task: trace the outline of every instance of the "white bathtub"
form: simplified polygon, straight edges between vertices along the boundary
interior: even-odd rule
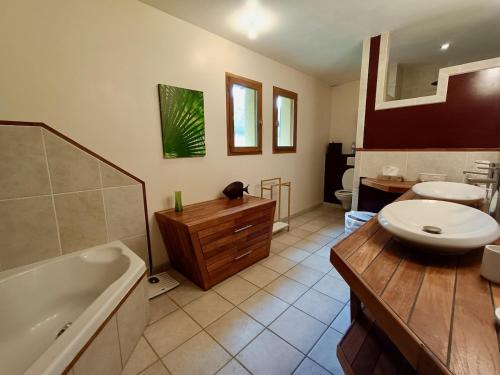
[[[49,374],[61,374],[86,345],[100,327],[144,274],[146,269],[144,261],[118,240],[108,244],[102,245],[6,271],[0,273],[0,374],[14,375],[23,373],[36,375]],[[71,325],[56,339],[59,332],[70,321]]]

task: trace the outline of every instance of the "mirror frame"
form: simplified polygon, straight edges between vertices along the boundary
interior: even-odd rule
[[[262,83],[260,82],[226,72],[226,111],[227,133],[227,150],[228,156],[262,154]],[[253,147],[238,147],[234,145],[234,129],[233,102],[231,92],[232,88],[235,84],[255,90],[257,93],[257,146]]]
[[[297,148],[297,116],[298,98],[298,94],[294,92],[274,86],[273,87],[273,153],[295,153]],[[294,115],[293,132],[294,130],[293,139],[293,146],[278,146],[278,115],[277,100],[278,96],[285,97],[290,99],[294,101]]]
[[[500,57],[489,59],[443,68],[439,70],[437,90],[435,95],[412,98],[387,101],[386,96],[387,76],[390,57],[390,32],[381,33],[378,62],[377,81],[375,104],[375,110],[379,110],[438,103],[446,102],[448,86],[448,81],[450,76],[468,73],[478,71],[485,69],[500,67]]]

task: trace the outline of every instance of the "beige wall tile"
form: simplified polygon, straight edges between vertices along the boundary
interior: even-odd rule
[[[132,353],[123,370],[121,375],[136,375],[150,366],[159,359],[145,339],[141,336],[137,345]]]
[[[125,174],[105,163],[99,161],[103,187],[119,187],[123,186],[136,185],[140,184],[139,182]]]
[[[466,161],[466,152],[408,152],[407,180],[418,180],[418,173],[424,172],[431,173],[442,173],[447,175],[447,181],[463,182],[463,170],[465,169]]]
[[[20,197],[34,196],[46,194],[50,194],[50,186],[46,160],[42,140],[41,129],[38,127],[14,126],[0,126],[0,199]]]
[[[142,189],[140,185],[116,188],[108,188],[103,190],[105,203],[109,239],[112,240],[140,235],[146,233]]]
[[[398,167],[400,171],[399,174],[405,176],[407,172],[406,169],[406,164],[407,152],[399,152],[393,151],[389,152],[383,151],[370,151],[368,152],[363,152],[360,157],[359,174],[360,177],[368,177],[375,178],[382,173],[382,167],[388,165]]]
[[[4,201],[0,202],[0,269],[6,269],[31,263],[51,257],[60,255],[59,245],[52,201],[51,196],[45,196],[41,197],[37,197]]]
[[[96,189],[101,187],[97,159],[81,150],[59,137],[45,130],[43,131],[52,185],[54,193],[60,193]]]
[[[135,253],[145,261],[147,267],[149,267],[148,259],[147,240],[147,236],[145,235],[141,235],[139,236],[133,237],[125,239],[121,239],[122,242]]]
[[[474,161],[479,160],[481,160],[493,162],[498,162],[499,153],[495,151],[490,151],[492,152],[467,152],[466,161],[466,165],[465,169],[470,171],[473,170],[474,166]]]
[[[55,195],[54,200],[59,228],[63,253],[68,253],[107,242],[106,227],[102,194],[102,190],[92,191]]]
[[[146,291],[146,278],[144,277],[134,290],[120,307],[117,313],[117,321],[121,351],[122,363],[126,363],[144,331],[145,328],[149,321],[149,303]]]
[[[120,355],[120,350],[116,320],[116,316],[113,316],[86,350],[73,367],[75,375],[86,375],[90,374],[95,375],[119,375],[122,370],[122,365]]]

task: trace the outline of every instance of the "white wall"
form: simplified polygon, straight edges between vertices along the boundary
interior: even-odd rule
[[[43,121],[144,180],[146,184],[151,222],[155,263],[164,262],[166,258],[158,229],[152,215],[156,211],[172,206],[171,199],[175,190],[183,190],[184,204],[215,198],[227,183],[239,179],[254,186],[263,178],[281,176],[292,181],[292,211],[296,212],[322,202],[323,170],[323,157],[328,139],[330,107],[330,87],[306,75],[223,39],[135,0],[33,0],[27,1],[3,0],[0,16],[0,42],[2,53],[0,61],[0,118],[7,120]],[[157,90],[158,82],[205,91],[206,138],[207,156],[203,158],[163,160]],[[226,145],[225,86],[224,75],[226,71],[263,82],[263,155],[227,157]],[[272,93],[273,84],[299,93],[298,114],[298,153],[273,155],[271,151]]]
[[[331,90],[331,105],[330,128],[330,142],[343,142],[343,153],[351,153],[351,145],[356,139],[356,129],[359,98],[359,81],[354,81],[332,87]]]

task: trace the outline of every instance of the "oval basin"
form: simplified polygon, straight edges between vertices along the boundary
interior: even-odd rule
[[[439,181],[431,181],[416,184],[412,187],[412,191],[419,196],[423,198],[434,199],[467,204],[472,204],[482,200],[485,198],[486,193],[485,189],[477,186],[462,183]]]
[[[477,209],[457,203],[433,200],[407,200],[392,203],[384,207],[378,215],[378,220],[381,225],[399,239],[442,253],[460,254],[493,242],[500,237],[500,226],[492,217]]]

